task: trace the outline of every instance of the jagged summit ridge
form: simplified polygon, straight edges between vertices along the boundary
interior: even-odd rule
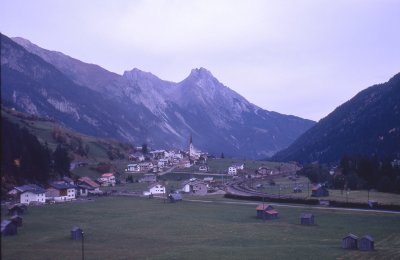
[[[108,71],[96,65],[81,62],[66,55],[36,47],[29,46],[24,48],[2,35],[2,91],[2,101],[21,111],[27,111],[26,101],[29,97],[29,107],[36,107],[39,115],[47,115],[78,131],[97,136],[131,141],[137,144],[146,143],[153,148],[165,148],[169,147],[186,148],[188,137],[192,132],[197,148],[215,154],[223,152],[227,156],[254,158],[264,158],[287,146],[315,122],[264,110],[252,104],[240,95],[222,84],[206,68],[197,68],[192,70],[187,78],[178,83],[162,80],[149,72],[144,72],[136,68],[119,75]],[[48,72],[48,76],[37,80],[35,72]],[[31,58],[24,60],[18,51]],[[21,71],[14,68],[28,68]],[[64,106],[68,104],[68,111]]]

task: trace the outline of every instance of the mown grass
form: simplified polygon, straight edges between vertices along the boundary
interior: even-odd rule
[[[184,201],[180,203],[171,204],[155,199],[108,197],[91,202],[48,205],[40,207],[30,207],[29,212],[24,218],[24,225],[15,237],[2,237],[2,259],[81,259],[81,242],[69,240],[71,226],[77,225],[83,228],[85,233],[85,259],[321,259],[351,259],[355,257],[362,258],[383,259],[400,257],[399,235],[400,231],[400,216],[391,214],[372,213],[343,212],[332,210],[320,210],[276,207],[280,213],[280,219],[265,222],[255,218],[255,205],[238,205],[218,203],[205,203]],[[375,238],[377,251],[368,253],[355,251],[351,252],[341,249],[341,239],[349,232],[359,235],[370,234]],[[317,226],[299,226],[299,214],[305,211],[315,213]]]

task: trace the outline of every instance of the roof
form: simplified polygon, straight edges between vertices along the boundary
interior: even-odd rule
[[[271,209],[273,210],[268,210],[264,212],[271,215],[278,214],[278,211]]]
[[[265,210],[270,207],[271,207],[272,210],[273,208],[274,207],[268,204],[259,204],[256,208],[256,210]]]
[[[173,193],[169,194],[169,197],[174,199],[175,200],[182,200],[182,195],[178,193]]]
[[[9,206],[8,209],[10,210],[14,208],[21,208],[25,210],[27,209],[27,206],[25,204],[19,203],[18,204],[14,204]]]
[[[370,235],[366,235],[361,238],[362,239],[366,239],[373,242],[374,240]]]
[[[150,189],[158,185],[162,186],[160,187],[166,187],[162,184],[160,183],[155,183],[151,184],[148,188]]]
[[[100,176],[102,177],[110,177],[115,175],[112,173],[105,173]]]
[[[45,193],[45,190],[39,186],[34,184],[30,184],[26,185],[15,187],[15,189],[22,193],[27,192],[31,192],[36,194]]]
[[[82,177],[78,179],[80,180],[78,181],[83,182],[94,188],[99,188],[97,187],[101,186],[88,177],[84,176],[86,177]]]
[[[76,188],[76,186],[68,183],[66,183],[63,181],[57,181],[55,182],[51,182],[49,185],[54,188],[57,189],[67,189]]]
[[[14,224],[9,220],[3,220],[1,223],[1,232],[5,231],[3,230],[10,224]]]
[[[350,233],[345,237],[342,239],[350,238],[354,239],[358,239],[359,238],[355,235]]]
[[[69,182],[73,182],[73,179],[70,178],[66,176],[64,176],[63,179],[64,181]]]
[[[301,218],[309,218],[313,217],[313,214],[309,213],[302,213],[301,216]]]
[[[82,229],[76,226],[75,226],[73,227],[72,227],[71,231],[75,231],[82,230]]]

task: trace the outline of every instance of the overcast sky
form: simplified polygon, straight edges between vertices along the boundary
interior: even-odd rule
[[[321,119],[361,90],[374,84],[385,82],[400,70],[400,0],[286,0],[269,1],[265,0],[197,0],[164,1],[80,0],[55,1],[51,0],[1,0],[0,31],[10,37],[18,36],[23,37],[44,48],[59,51],[86,62],[98,64],[106,69],[120,74],[135,67],[152,73],[165,80],[178,82],[187,77],[192,68],[205,67],[221,82],[237,92],[253,103],[265,109],[315,120]]]

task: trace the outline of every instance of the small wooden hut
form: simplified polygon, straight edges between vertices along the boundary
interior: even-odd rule
[[[17,203],[19,204],[10,205],[12,206],[8,207],[8,215],[12,215],[10,216],[17,215],[22,215],[26,213],[27,211],[27,206],[21,203]]]
[[[300,221],[301,225],[314,225],[314,219],[315,219],[313,214],[309,213],[302,213],[300,217]]]
[[[358,245],[359,250],[366,251],[373,251],[374,249],[374,239],[369,235],[365,235],[365,236],[360,239],[359,238]]]
[[[74,240],[78,240],[82,239],[83,235],[83,230],[81,228],[74,226],[71,230],[71,239]]]
[[[263,213],[265,214],[265,219],[274,219],[278,218],[278,213],[279,215],[278,211],[277,211],[273,209],[269,210],[267,210]]]
[[[173,203],[177,202],[182,201],[182,195],[178,193],[172,193],[167,197],[169,197],[169,201],[172,203]]]
[[[10,220],[12,222],[18,227],[21,227],[22,225],[22,216],[16,215],[15,215],[11,217]]]
[[[265,216],[265,212],[269,210],[273,210],[274,209],[273,206],[272,206],[268,204],[260,204],[256,207],[257,217],[258,218],[264,218]]]
[[[342,248],[347,249],[357,249],[358,247],[358,237],[355,235],[350,233],[345,237],[342,240]]]
[[[3,236],[7,236],[16,235],[17,233],[17,225],[12,222],[12,221],[9,220],[5,220],[1,222],[1,235]]]

